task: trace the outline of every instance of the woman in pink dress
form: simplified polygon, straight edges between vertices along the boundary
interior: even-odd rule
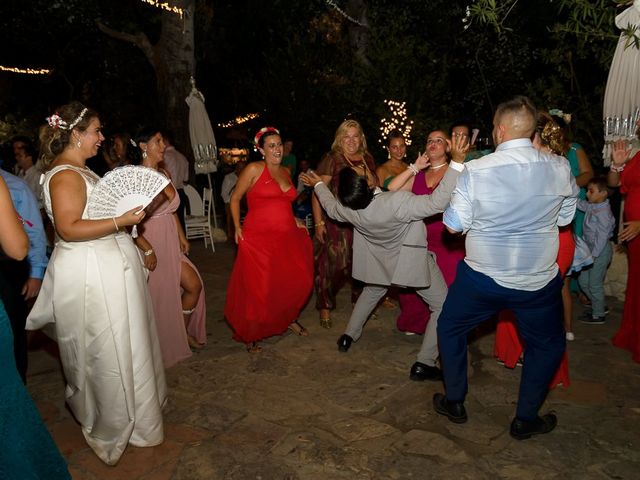
[[[409,170],[398,175],[388,184],[389,191],[406,190],[418,195],[430,195],[437,187],[448,167],[448,153],[451,148],[451,142],[445,131],[435,130],[428,134],[425,154],[429,160],[429,166],[414,176]],[[442,273],[448,287],[454,280],[458,262],[463,259],[465,254],[463,237],[450,234],[446,229],[442,221],[442,214],[425,219],[428,244],[428,250],[436,254],[436,262]],[[423,334],[430,316],[430,311],[427,305],[414,293],[399,293],[399,300],[401,311],[397,321],[398,329],[409,334]]]
[[[201,348],[206,342],[206,314],[203,283],[197,269],[188,258],[189,244],[176,213],[180,200],[174,185],[170,183],[154,200],[146,209],[148,215],[138,228],[136,243],[143,251],[145,265],[150,271],[148,284],[155,312],[158,333],[165,369],[192,355],[192,349]],[[133,141],[140,151],[143,166],[157,170],[159,164],[163,159],[165,145],[159,129],[149,128],[138,133]],[[167,171],[161,170],[162,174],[168,175]]]

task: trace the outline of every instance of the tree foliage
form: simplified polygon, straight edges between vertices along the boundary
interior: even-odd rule
[[[336,127],[348,115],[362,121],[368,141],[380,161],[385,153],[377,145],[379,120],[389,114],[383,99],[406,101],[409,116],[415,121],[414,138],[415,150],[421,149],[428,129],[447,128],[453,120],[466,119],[482,129],[482,137],[490,134],[492,113],[497,103],[514,94],[527,94],[542,108],[557,108],[574,113],[574,134],[595,157],[600,148],[602,98],[609,63],[619,34],[612,22],[618,11],[614,0],[469,0],[465,2],[410,0],[311,0],[304,2],[293,0],[196,0],[195,17],[196,80],[206,97],[213,124],[250,112],[262,112],[259,118],[243,126],[247,131],[217,130],[218,142],[222,147],[252,136],[252,132],[266,124],[274,124],[295,138],[298,155],[314,160],[330,147]],[[131,125],[161,120],[155,73],[138,48],[107,37],[96,28],[96,18],[123,32],[144,32],[152,42],[158,41],[164,13],[135,0],[28,0],[3,0],[0,11],[13,19],[13,25],[1,31],[2,63],[20,66],[52,66],[56,72],[47,79],[9,79],[0,73],[0,107],[6,112],[40,120],[53,106],[75,97],[103,111],[108,126]],[[354,24],[334,7],[347,11],[355,5],[366,18],[367,28]],[[366,41],[353,43],[359,28]]]

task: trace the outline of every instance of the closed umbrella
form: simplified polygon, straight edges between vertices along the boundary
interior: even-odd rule
[[[207,174],[217,171],[217,147],[213,131],[209,117],[204,104],[204,95],[196,88],[195,81],[192,76],[191,81],[192,89],[185,101],[189,106],[189,129],[191,142],[195,160],[194,168],[196,174]]]
[[[194,155],[194,169],[196,174],[206,174],[208,179],[209,187],[212,191],[213,197],[215,200],[215,190],[211,178],[210,173],[217,171],[217,147],[213,131],[209,117],[204,104],[205,100],[203,95],[196,87],[195,80],[192,76],[190,80],[192,87],[191,92],[185,100],[189,107],[189,126],[190,138]],[[216,211],[215,210],[215,201],[212,202],[214,225],[214,241],[219,233],[223,234],[226,240],[226,235],[218,228]]]
[[[640,117],[640,51],[634,43],[632,38],[622,32],[619,39],[609,73],[605,93],[603,108],[605,145],[603,152],[603,158],[605,165],[609,165],[613,141],[619,139],[625,139],[630,142],[635,141],[636,122]],[[635,27],[640,28],[640,0],[634,0],[633,4],[617,16],[615,22],[617,27],[622,30]]]

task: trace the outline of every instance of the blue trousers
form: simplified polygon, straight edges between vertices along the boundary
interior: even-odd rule
[[[578,278],[578,282],[580,287],[592,302],[592,317],[605,317],[605,302],[604,282],[609,265],[612,259],[613,251],[611,242],[607,242],[600,255],[594,258],[594,262],[592,266],[581,271]]]
[[[515,313],[518,329],[525,345],[524,358],[516,417],[522,420],[531,421],[535,419],[548,391],[549,384],[559,365],[566,347],[565,335],[562,319],[561,280],[559,275],[540,290],[530,291],[511,289],[500,286],[491,278],[470,268],[465,262],[461,261],[458,266],[456,279],[449,289],[438,324],[438,338],[447,400],[463,403],[468,390],[467,367],[467,336],[470,331],[502,310],[509,309]]]

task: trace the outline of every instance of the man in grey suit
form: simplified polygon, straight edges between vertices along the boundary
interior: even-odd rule
[[[303,182],[313,186],[318,199],[329,217],[338,221],[351,223],[354,228],[352,277],[367,284],[356,303],[345,332],[338,341],[338,349],[342,352],[347,352],[352,343],[360,338],[364,324],[379,301],[386,293],[389,286],[411,287],[429,306],[432,311],[419,357],[424,360],[421,371],[422,379],[441,380],[441,373],[436,364],[438,356],[437,335],[437,321],[447,293],[446,284],[432,254],[427,251],[426,227],[422,219],[444,211],[448,204],[457,179],[464,167],[463,163],[468,147],[468,139],[460,137],[453,141],[451,166],[432,195],[418,196],[406,191],[390,192],[375,191],[367,185],[366,178],[358,176],[352,169],[343,169],[340,173],[338,191],[339,203],[317,174],[312,172],[301,175]],[[415,174],[427,165],[427,156],[420,156],[415,164],[408,166]]]

